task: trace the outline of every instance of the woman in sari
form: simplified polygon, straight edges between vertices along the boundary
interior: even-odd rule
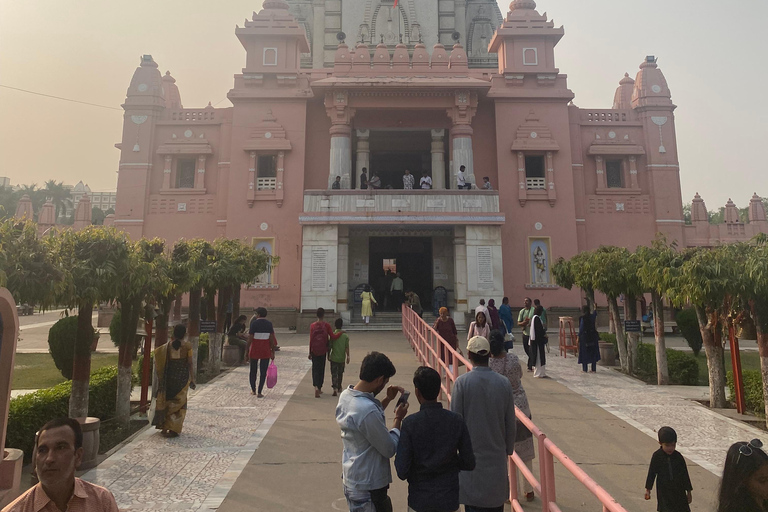
[[[153,397],[155,401],[155,412],[152,423],[161,433],[165,437],[176,437],[181,433],[186,413],[188,388],[195,389],[193,370],[193,351],[190,342],[182,341],[186,334],[186,327],[182,325],[175,325],[173,332],[173,340],[159,347],[154,350],[155,376],[155,385],[153,389]]]
[[[449,315],[449,310],[445,307],[439,308],[439,316],[436,320],[433,328],[453,349],[459,351],[457,331],[454,320]],[[441,343],[440,350],[440,359],[448,365],[453,372],[453,356]]]
[[[499,312],[495,306],[495,300],[491,298],[488,302],[489,319],[487,319],[489,322],[491,330],[501,330],[501,324]]]

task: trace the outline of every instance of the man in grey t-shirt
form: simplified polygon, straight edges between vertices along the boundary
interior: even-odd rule
[[[507,465],[508,456],[513,454],[516,434],[516,425],[513,389],[508,379],[489,368],[490,346],[487,338],[476,336],[469,340],[467,350],[473,366],[472,371],[460,376],[454,384],[451,406],[451,410],[463,417],[467,425],[476,459],[476,468],[470,472],[462,471],[459,476],[460,486],[460,503],[465,504],[465,512],[503,512],[505,503],[509,496]]]

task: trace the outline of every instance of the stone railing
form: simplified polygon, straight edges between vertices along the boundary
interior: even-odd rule
[[[421,190],[406,191],[402,190],[307,190],[304,195],[304,212],[356,212],[389,213],[419,212],[430,213],[460,213],[464,212],[481,213],[499,213],[499,197],[497,191]]]
[[[164,115],[164,120],[184,122],[209,122],[216,121],[215,113],[217,112],[213,109],[209,108],[207,109],[186,109],[166,111]]]
[[[593,109],[582,109],[580,112],[580,119],[582,123],[593,124],[605,124],[632,123],[637,123],[638,120],[632,110]]]
[[[277,178],[273,177],[268,177],[264,178],[260,177],[256,179],[256,190],[276,190]]]
[[[545,178],[541,177],[542,178],[536,177],[530,177],[526,179],[526,188],[529,190],[544,190],[546,187],[546,182]]]

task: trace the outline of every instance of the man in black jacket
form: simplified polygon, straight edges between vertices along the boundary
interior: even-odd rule
[[[475,459],[467,426],[461,416],[445,409],[437,399],[440,389],[440,376],[434,369],[424,366],[416,370],[413,380],[417,399],[421,405],[420,411],[404,419],[395,460],[395,467],[399,478],[409,482],[408,506],[411,512],[453,512],[459,509],[459,471],[472,471],[475,466]]]

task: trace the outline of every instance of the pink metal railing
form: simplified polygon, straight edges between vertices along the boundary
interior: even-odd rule
[[[516,453],[509,457],[509,469],[510,501],[515,512],[524,512],[518,498],[517,469],[532,486],[542,500],[542,512],[561,512],[556,502],[554,463],[555,458],[591,493],[597,498],[602,505],[603,512],[627,512],[610,494],[590,477],[546,436],[531,420],[516,408],[516,416],[532,433],[538,444],[539,468],[539,479],[528,469]],[[404,336],[408,339],[420,362],[438,370],[441,376],[441,389],[450,403],[453,384],[460,374],[471,370],[471,362],[454,349],[430,326],[411,309],[404,305],[402,309],[402,323]],[[442,350],[445,356],[446,362],[440,356]],[[460,370],[463,364],[464,371]]]

